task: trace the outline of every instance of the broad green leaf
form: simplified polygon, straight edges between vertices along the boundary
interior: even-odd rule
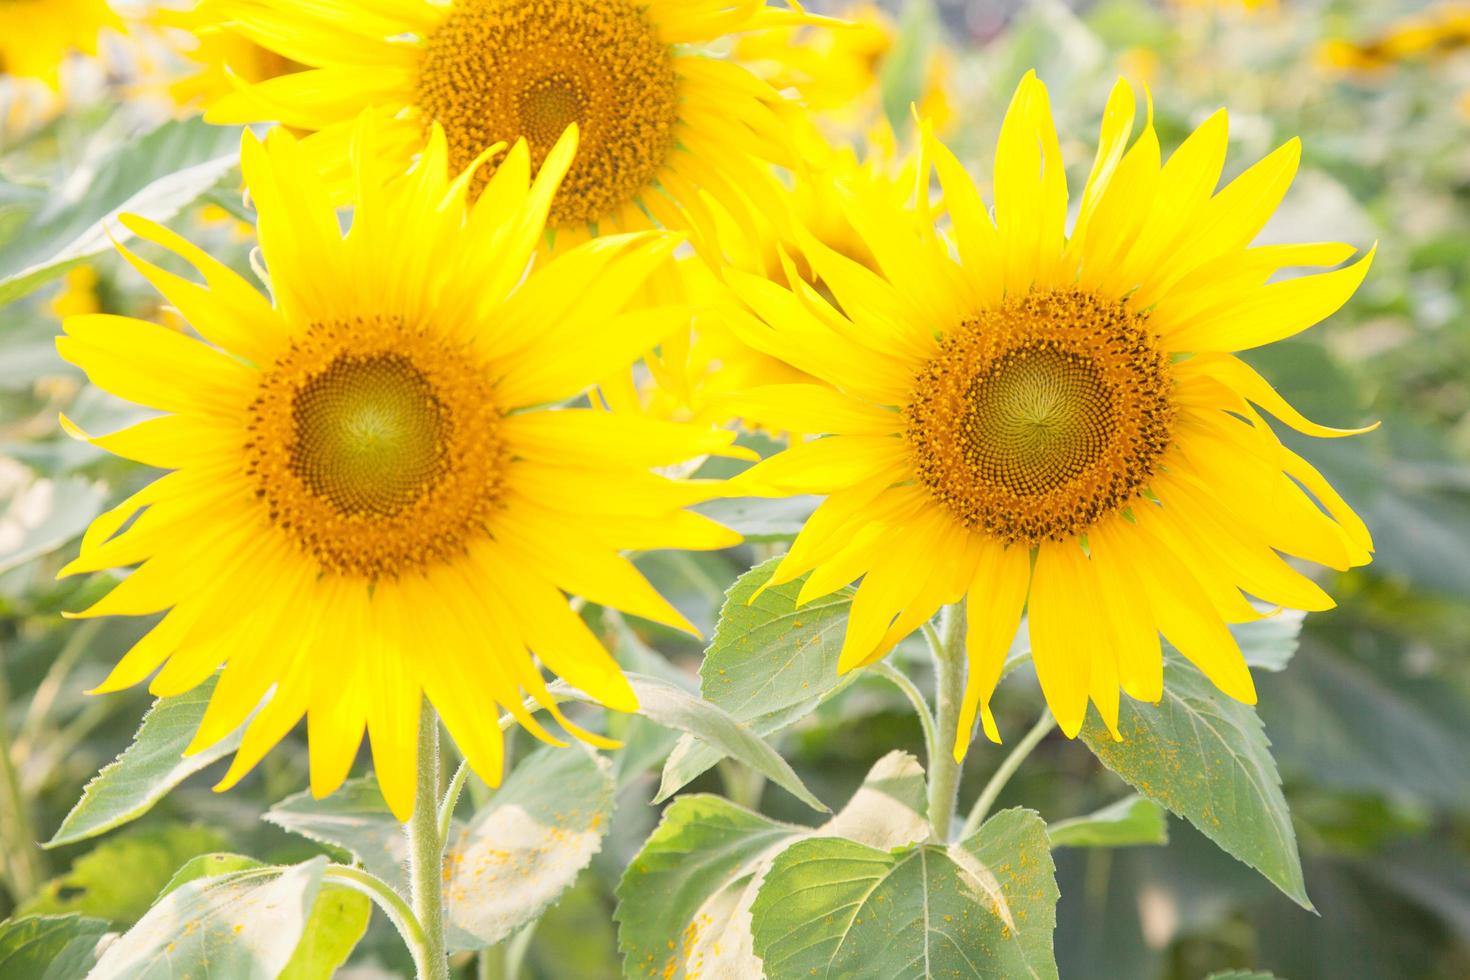
[[[1048,834],[1053,847],[1119,847],[1139,845],[1161,845],[1167,843],[1168,836],[1165,812],[1157,803],[1143,797],[1135,795],[1118,801],[1089,815],[1056,822],[1048,826]]]
[[[226,845],[222,833],[212,828],[182,825],[166,825],[129,832],[107,840],[75,860],[68,873],[52,880],[22,906],[22,912],[49,914],[77,912],[102,918],[121,926],[131,924],[142,916],[165,885],[182,865],[200,854],[219,851]]]
[[[267,868],[267,864],[247,856],[229,852],[216,852],[195,857],[181,866],[160,892],[158,896],[159,900],[186,884],[200,879],[214,877],[240,871]]]
[[[691,961],[707,930],[718,929],[732,914],[747,883],[783,847],[805,834],[805,829],[766,818],[719,797],[700,794],[678,798],[666,809],[659,825],[629,865],[617,889],[619,933],[625,976],[669,978],[707,973],[708,964]]]
[[[0,249],[0,307],[15,300],[63,274],[68,268],[110,247],[109,232],[120,240],[131,236],[116,220],[121,213],[134,213],[156,221],[168,221],[232,171],[238,160],[240,129],[210,126],[197,119],[168,122],[138,139],[124,143],[94,165],[72,173],[64,185],[31,213]]]
[[[1296,610],[1283,609],[1270,616],[1253,622],[1231,625],[1231,630],[1247,663],[1253,667],[1276,672],[1284,670],[1297,650],[1305,614]]]
[[[730,498],[711,501],[692,508],[742,535],[747,543],[787,542],[794,540],[821,499],[810,496],[797,496],[786,498]]]
[[[373,777],[359,777],[348,780],[335,792],[323,799],[316,799],[308,792],[297,793],[279,802],[264,815],[264,819],[286,830],[318,842],[343,848],[353,854],[369,872],[403,892],[407,892],[405,865],[408,856],[405,832],[386,805],[376,781]]]
[[[0,574],[54,551],[81,534],[102,508],[105,498],[105,487],[83,479],[43,480],[34,482],[11,501],[0,517]]]
[[[312,908],[300,941],[278,980],[329,980],[346,961],[366,932],[372,912],[371,900],[364,894],[343,886],[328,883],[323,886]]]
[[[769,588],[751,601],[758,588],[769,580],[780,560],[772,559],[744,574],[730,587],[711,643],[701,667],[701,692],[706,700],[721,707],[760,736],[768,736],[802,719],[856,676],[839,677],[836,668],[853,592],[847,589],[796,607],[801,580]],[[681,739],[665,765],[661,795],[671,795],[719,761],[725,755],[717,747],[691,736]]]
[[[94,952],[108,930],[108,924],[102,920],[73,914],[61,916],[28,916],[0,922],[0,976],[12,980],[69,980],[84,973],[95,960]]]
[[[1227,971],[1210,974],[1205,980],[1278,980],[1273,973],[1256,971]]]
[[[925,977],[1057,977],[1052,948],[1057,893],[1045,825],[1033,811],[1009,810],[995,815],[969,840],[947,847],[928,843],[890,852],[839,838],[819,837],[793,843],[776,858],[752,907],[754,945],[769,980],[838,976]]]
[[[916,759],[906,753],[893,752],[879,760],[848,804],[823,826],[814,829],[776,822],[718,797],[703,795],[679,798],[665,810],[663,820],[628,867],[618,888],[619,937],[627,976],[746,977],[760,974],[750,931],[750,909],[769,865],[787,845],[811,835],[840,836],[885,849],[910,844],[927,836],[924,774]]]
[[[720,750],[722,755],[732,757],[758,771],[814,809],[825,812],[828,808],[808,790],[787,762],[754,732],[716,705],[656,679],[631,675],[630,680],[639,698],[641,714],[660,724],[698,737]],[[679,787],[670,786],[666,780],[653,802],[658,803],[670,797]]]
[[[639,714],[663,726],[697,736],[715,746],[723,756],[732,757],[756,770],[809,806],[823,812],[828,810],[804,785],[789,764],[753,731],[716,705],[659,679],[629,672],[627,677],[639,699]],[[560,697],[591,701],[590,697],[562,682],[551,685],[552,692]],[[671,786],[667,777],[654,802],[659,803],[674,794],[683,784]]]
[[[1292,822],[1263,726],[1255,710],[1222,694],[1204,675],[1170,650],[1165,659],[1163,698],[1157,705],[1123,700],[1118,727],[1123,741],[1114,741],[1095,714],[1090,714],[1081,737],[1098,758],[1139,792],[1187,820],[1227,852],[1258,871],[1304,908],[1312,908],[1306,893]]]
[[[209,748],[189,756],[182,755],[197,730],[218,679],[213,677],[187,694],[157,700],[144,717],[132,743],[115,761],[105,766],[85,788],[83,794],[46,846],[55,847],[88,839],[114,829],[145,814],[176,785],[237,748],[242,734],[238,731]]]
[[[170,980],[189,975],[227,977],[233,980],[275,980],[282,975],[301,940],[321,887],[328,859],[321,856],[294,867],[251,868],[187,882],[162,898],[139,922],[109,946],[87,980]]]
[[[614,782],[607,759],[579,748],[544,747],[519,762],[492,799],[458,835],[452,835],[445,856],[445,887],[449,944],[456,950],[477,949],[496,944],[523,925],[534,920],[569,887],[601,847],[613,810]]]

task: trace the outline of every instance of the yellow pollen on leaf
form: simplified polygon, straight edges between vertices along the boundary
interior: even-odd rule
[[[509,456],[500,437],[500,414],[487,373],[466,351],[431,333],[409,327],[395,317],[364,317],[315,324],[264,374],[250,412],[246,447],[248,471],[273,523],[288,533],[328,573],[376,580],[441,562],[463,553],[470,538],[484,534],[485,523],[499,502]]]
[[[426,122],[439,121],[449,141],[452,168],[463,169],[494,144],[526,138],[537,168],[571,122],[580,125],[579,152],[551,209],[552,226],[593,224],[612,215],[652,187],[674,144],[680,96],[670,48],[645,12],[631,0],[459,0],[425,42],[417,86],[417,102]],[[493,171],[492,163],[479,174],[480,187]]]
[[[918,478],[963,524],[1010,542],[1028,545],[1080,536],[1098,520],[1127,506],[1145,489],[1170,441],[1174,414],[1169,358],[1156,346],[1142,313],[1075,288],[1033,292],[972,316],[941,341],[939,353],[920,370],[906,414],[908,437]]]

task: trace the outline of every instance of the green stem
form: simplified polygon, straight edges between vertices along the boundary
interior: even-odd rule
[[[7,884],[17,904],[35,893],[45,875],[44,858],[37,844],[31,818],[29,801],[23,792],[13,756],[6,710],[10,695],[5,675],[5,658],[0,654],[0,795],[4,805],[0,807],[0,814],[9,815],[0,819],[0,850],[3,854],[7,872]]]
[[[926,758],[932,760],[938,751],[943,749],[939,744],[933,716],[922,694],[914,683],[904,674],[886,661],[879,661],[869,668],[874,674],[887,680],[900,690],[907,698],[913,706],[922,726],[925,743]]]
[[[444,839],[439,832],[439,787],[440,777],[438,715],[425,698],[421,710],[418,752],[418,773],[414,812],[408,824],[410,889],[414,916],[421,928],[423,940],[421,947],[415,951],[418,980],[448,980],[449,974],[444,928],[442,878]]]
[[[378,904],[413,953],[416,962],[422,962],[426,945],[424,933],[412,909],[396,891],[375,876],[361,869],[344,865],[328,865],[324,876],[363,894]]]
[[[100,618],[84,622],[72,630],[65,644],[52,663],[41,683],[36,688],[22,724],[17,746],[29,748],[38,742],[58,696],[65,688],[67,679],[100,631],[105,621]]]
[[[1049,710],[1044,710],[1040,719],[1015,746],[988,781],[966,819],[961,834],[962,840],[977,831],[1007,783],[1024,761],[1039,744],[1056,726],[1056,720]]]
[[[467,761],[461,761],[454,774],[446,791],[438,812],[438,831],[440,840],[447,844],[455,809],[469,773],[469,766]]]
[[[964,603],[957,603],[944,609],[942,629],[937,644],[932,630],[927,633],[935,663],[936,705],[936,743],[930,751],[929,761],[928,811],[934,839],[943,844],[949,843],[956,808],[961,768],[947,740],[954,739],[963,700],[966,674],[965,646],[966,619]]]

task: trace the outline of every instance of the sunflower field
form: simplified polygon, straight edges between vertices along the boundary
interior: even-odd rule
[[[1435,0],[0,0],[0,980],[497,980],[899,978],[1122,980],[1453,980],[1470,976],[1470,3]]]

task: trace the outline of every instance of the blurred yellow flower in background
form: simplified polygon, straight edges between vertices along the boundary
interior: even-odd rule
[[[176,73],[166,84],[169,97],[180,107],[197,109],[210,107],[221,98],[237,91],[241,84],[253,84],[302,70],[305,66],[230,30],[213,26],[198,5],[186,9],[154,8],[146,22],[165,36],[170,49],[189,65],[184,73]]]
[[[806,105],[825,121],[858,133],[869,128],[881,113],[881,78],[897,41],[897,26],[889,14],[875,4],[861,1],[838,9],[844,25],[821,29],[797,25],[745,35],[737,41],[734,52],[777,88],[798,91]],[[953,59],[946,48],[936,47],[929,54],[924,71],[923,93],[918,105],[919,112],[943,133],[955,119],[950,90]]]
[[[844,199],[845,212],[876,258],[878,272],[809,238],[803,248],[832,299],[800,281],[786,289],[763,278],[731,272],[731,285],[753,313],[735,322],[741,340],[820,379],[818,383],[763,386],[742,397],[745,415],[779,429],[828,435],[768,458],[734,481],[732,492],[828,494],[770,580],[775,585],[809,574],[800,601],[821,597],[860,577],[838,664],[843,672],[875,661],[947,604],[968,602],[970,676],[954,750],[963,755],[978,711],[991,738],[999,738],[988,704],[1024,610],[1039,683],[1063,731],[1077,734],[1091,700],[1116,738],[1120,688],[1141,701],[1157,701],[1163,688],[1160,632],[1227,694],[1254,703],[1252,676],[1226,624],[1262,618],[1244,595],[1303,610],[1329,609],[1333,601],[1278,553],[1341,569],[1369,563],[1373,547],[1366,527],[1312,466],[1281,443],[1257,409],[1304,433],[1324,437],[1354,434],[1308,423],[1235,353],[1294,335],[1336,311],[1362,283],[1372,255],[1337,271],[1271,282],[1282,268],[1338,266],[1355,252],[1348,244],[1249,246],[1276,209],[1297,170],[1301,145],[1292,139],[1217,192],[1228,140],[1226,113],[1214,113],[1163,163],[1151,116],[1132,144],[1136,107],[1131,87],[1119,81],[1107,104],[1096,157],[1069,234],[1067,180],[1045,86],[1031,74],[1019,86],[1001,128],[994,173],[994,214],[949,149],[927,137],[924,149],[939,178],[953,234],[941,236],[927,196],[904,204],[854,185]]]
[[[601,234],[688,225],[700,212],[700,194],[711,193],[750,222],[776,210],[768,192],[768,163],[790,161],[790,131],[798,120],[794,105],[737,63],[704,54],[698,47],[742,32],[807,20],[795,11],[768,9],[762,0],[732,5],[721,0],[462,0],[447,4],[422,0],[323,0],[307,5],[281,0],[212,0],[203,7],[216,22],[311,69],[261,82],[221,99],[205,118],[222,123],[274,121],[311,132],[302,147],[342,190],[349,190],[343,165],[353,118],[366,106],[385,110],[384,162],[407,168],[435,121],[445,130],[452,165],[462,169],[495,142],[526,139],[537,167],[569,123],[577,123],[583,133],[580,151],[553,206],[550,221],[558,248]],[[477,191],[495,168],[493,161],[474,183]]]
[[[359,201],[346,237],[313,161],[289,133],[277,128],[263,146],[247,131],[241,155],[275,303],[181,236],[142,219],[123,218],[129,230],[192,264],[207,285],[182,278],[118,248],[209,343],[142,321],[112,316],[71,316],[57,349],[103,389],[166,414],[91,442],[118,455],[171,471],[95,521],[63,575],[142,564],[81,617],[167,613],[120,661],[98,691],[116,691],[155,675],[149,689],[161,697],[191,690],[224,665],[191,750],[215,744],[257,711],[220,789],[234,784],[306,715],[313,793],[324,797],[343,782],[367,731],[383,796],[401,820],[413,809],[420,703],[427,695],[477,774],[497,785],[503,768],[500,709],[541,738],[561,744],[521,706],[527,694],[590,743],[606,742],[563,718],[537,663],[611,708],[633,710],[637,699],[612,658],[568,603],[566,592],[676,628],[694,630],[620,553],[629,548],[728,548],[739,536],[683,507],[715,495],[718,485],[667,480],[652,469],[727,450],[734,434],[587,409],[551,409],[627,365],[688,319],[685,308],[641,308],[629,302],[681,240],[662,232],[603,238],[526,271],[576,147],[575,127],[553,146],[532,183],[532,154],[524,141],[505,154],[473,206],[466,204],[474,170],[451,180],[447,136],[434,125],[413,172],[382,183],[373,164],[395,140],[391,124],[366,116],[352,131]]]
[[[62,65],[70,54],[97,55],[100,33],[107,27],[122,32],[124,25],[105,0],[5,0],[0,6],[0,74],[38,79],[54,89],[60,84]]]
[[[97,290],[99,278],[94,266],[84,264],[75,267],[68,271],[64,278],[62,289],[50,304],[50,311],[57,317],[63,319],[70,316],[98,313],[101,308]]]
[[[1318,57],[1323,66],[1340,71],[1366,73],[1378,72],[1406,62],[1439,60],[1470,48],[1470,4],[1458,2],[1446,4],[1400,19],[1375,36],[1363,40],[1331,39],[1319,48]]]

